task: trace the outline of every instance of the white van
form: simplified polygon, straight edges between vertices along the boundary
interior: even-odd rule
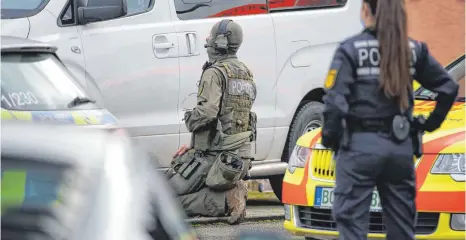
[[[253,110],[258,114],[258,135],[256,156],[251,175],[256,178],[270,178],[276,192],[280,196],[282,178],[290,152],[299,136],[308,131],[321,125],[320,113],[322,109],[323,84],[334,50],[343,39],[362,30],[359,15],[362,0],[149,0],[2,0],[2,11],[1,30],[3,35],[12,35],[52,43],[59,48],[57,54],[87,89],[113,113],[138,143],[164,161],[160,164],[167,168],[173,154],[180,145],[189,143],[190,135],[184,124],[182,102],[190,94],[196,92],[202,65],[208,58],[203,46],[213,24],[223,18],[230,18],[243,26],[244,40],[238,54],[240,59],[252,69],[258,88],[258,94]],[[195,98],[189,100],[194,105]]]

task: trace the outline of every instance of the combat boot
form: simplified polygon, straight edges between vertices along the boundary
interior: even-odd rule
[[[237,185],[234,188],[227,191],[226,196],[228,211],[229,218],[227,220],[230,225],[237,224],[243,221],[246,215],[246,207],[247,195],[248,191],[246,183],[243,181],[239,181]]]

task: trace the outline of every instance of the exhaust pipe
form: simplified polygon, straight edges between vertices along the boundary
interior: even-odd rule
[[[251,169],[249,171],[250,178],[268,177],[274,175],[280,175],[285,173],[286,169],[288,166],[288,164],[284,162],[274,162],[276,163],[261,164],[253,165]]]

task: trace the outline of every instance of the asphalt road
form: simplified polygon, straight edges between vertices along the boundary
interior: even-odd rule
[[[194,226],[200,240],[230,240],[239,239],[238,237],[241,232],[268,232],[273,233],[276,235],[281,234],[283,237],[283,239],[304,240],[304,237],[294,237],[287,233],[283,227],[283,220],[262,220],[258,221],[250,222],[245,222],[235,226],[231,226],[225,223],[201,225]]]
[[[272,233],[275,235],[283,235],[283,239],[304,240],[302,237],[294,237],[286,232],[286,231],[283,227],[283,217],[284,219],[283,205],[275,201],[248,201],[247,214],[246,221],[238,225],[231,226],[226,223],[224,219],[209,219],[211,220],[202,219],[192,222],[192,225],[195,229],[200,240],[229,240],[238,239],[239,234],[242,232],[267,232]]]

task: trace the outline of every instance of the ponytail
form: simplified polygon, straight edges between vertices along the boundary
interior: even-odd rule
[[[383,90],[386,96],[390,98],[395,98],[398,102],[401,110],[403,111],[407,109],[409,105],[409,94],[412,89],[412,79],[410,69],[411,52],[410,50],[407,29],[407,17],[404,0],[363,0],[369,4],[373,14],[375,13],[375,27],[379,44],[380,58],[380,86]]]

